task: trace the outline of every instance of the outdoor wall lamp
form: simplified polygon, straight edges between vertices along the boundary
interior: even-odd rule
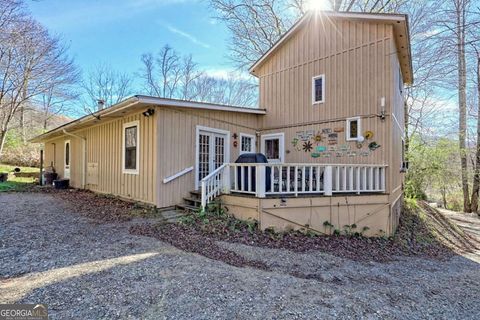
[[[149,108],[149,109],[145,111],[142,114],[144,115],[142,116],[149,117],[151,116],[154,115],[155,110],[153,108]]]

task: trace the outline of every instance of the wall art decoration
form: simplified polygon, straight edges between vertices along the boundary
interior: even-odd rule
[[[342,152],[336,152],[335,155],[337,157],[343,157],[344,155],[344,153]]]
[[[309,141],[305,141],[307,142],[304,142],[303,146],[303,150],[306,152],[310,152],[313,148],[313,146],[311,142]]]
[[[361,151],[360,154],[361,156],[365,157],[369,156],[370,152],[368,151]]]
[[[322,153],[322,157],[326,158],[330,158],[331,157],[331,153],[329,152],[325,152],[327,153]]]
[[[354,151],[349,151],[347,154],[348,157],[353,157],[357,156],[357,153]]]
[[[316,152],[325,152],[327,149],[327,147],[323,146],[318,146],[315,148]]]
[[[346,145],[340,145],[339,148],[340,151],[347,151],[351,149],[350,146],[345,144]]]
[[[332,130],[337,133],[344,132],[344,127],[337,127]]]
[[[317,133],[313,138],[314,142],[318,145],[321,141],[322,143],[322,139],[323,139],[321,134],[322,133],[318,132]]]
[[[322,130],[322,134],[329,134],[333,131],[332,130],[331,128],[325,128],[323,129]]]
[[[291,143],[295,150],[297,151],[301,151],[301,147],[299,143],[299,139],[297,138],[293,138],[292,142]]]
[[[314,130],[307,130],[305,131],[300,131],[296,132],[297,137],[302,141],[307,141],[309,140],[315,135]]]
[[[338,139],[338,134],[336,133],[329,133],[328,136],[328,140],[331,141],[335,140],[336,142]]]
[[[320,153],[311,153],[311,157],[314,158],[319,158],[320,157]]]
[[[372,131],[368,130],[369,131],[365,131],[363,136],[364,136],[365,139],[368,140],[372,139],[374,137],[374,133]]]
[[[361,149],[363,147],[363,143],[359,142],[357,142],[356,145],[357,149]]]
[[[336,146],[329,146],[328,150],[333,152],[337,150]]]
[[[379,148],[381,146],[379,145],[374,141],[372,142],[368,145],[369,150],[373,151]]]

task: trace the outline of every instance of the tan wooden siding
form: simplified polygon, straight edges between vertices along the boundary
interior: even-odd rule
[[[354,22],[343,20],[319,20],[312,17],[299,31],[264,63],[257,73],[260,83],[260,107],[267,109],[267,115],[261,119],[261,134],[279,132],[285,132],[285,162],[357,163],[387,164],[387,190],[391,190],[393,183],[393,175],[398,175],[397,170],[392,171],[390,167],[392,135],[390,117],[396,97],[392,95],[395,84],[392,59],[397,59],[392,27],[386,24],[369,22]],[[311,152],[297,151],[291,143],[298,131],[309,130],[320,131],[326,128],[332,128],[343,127],[344,131],[339,133],[338,143],[334,145],[337,149],[346,145],[349,151],[338,154],[333,151],[330,158],[311,158]],[[360,116],[362,120],[362,136],[367,129],[374,132],[374,138],[363,143],[362,148],[357,149],[356,142],[347,142],[345,138],[346,132],[346,118]],[[312,77],[325,74],[325,102],[312,106]],[[359,155],[368,150],[368,144],[373,141],[382,146],[366,156]],[[385,97],[386,120],[382,120],[377,116],[382,112],[381,97]],[[327,140],[318,144],[329,147]]]
[[[193,110],[164,109],[157,109],[158,117],[158,132],[159,158],[158,169],[159,173],[158,178],[158,194],[157,205],[160,207],[166,207],[181,203],[183,197],[188,196],[189,192],[195,188],[195,170],[192,171],[168,183],[164,184],[163,179],[171,176],[191,166],[195,167],[196,129],[197,125],[218,129],[226,130],[230,132],[230,160],[235,161],[239,154],[240,146],[240,142],[239,137],[240,133],[245,133],[255,135],[255,129],[258,125],[258,116],[253,115],[227,112],[209,112]],[[235,132],[238,136],[238,146],[234,148],[233,143],[234,140],[232,136]]]
[[[156,134],[156,122],[155,117],[147,118],[138,113],[125,116],[116,120],[101,123],[83,130],[72,132],[75,134],[86,138],[86,146],[87,162],[85,169],[87,175],[87,163],[96,163],[98,172],[98,184],[92,184],[87,180],[86,188],[97,192],[115,195],[148,203],[155,204],[156,196],[156,166],[157,144],[155,140]],[[65,135],[60,138],[45,142],[45,162],[47,166],[54,160],[56,170],[60,176],[64,178],[64,144],[66,140],[71,140],[71,176],[70,183],[72,187],[80,188],[82,184],[83,166],[82,139]],[[140,136],[139,145],[139,174],[122,174],[122,146],[123,124],[139,120],[139,132]]]

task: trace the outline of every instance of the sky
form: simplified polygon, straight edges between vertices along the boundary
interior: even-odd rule
[[[140,55],[149,52],[156,53],[167,43],[182,55],[191,54],[201,69],[205,70],[212,75],[222,76],[234,69],[228,58],[228,30],[221,22],[213,18],[212,10],[205,0],[38,0],[28,2],[29,9],[34,17],[48,28],[51,33],[59,36],[70,46],[70,54],[83,72],[87,72],[99,63],[111,65],[114,70],[132,74],[141,68]]]

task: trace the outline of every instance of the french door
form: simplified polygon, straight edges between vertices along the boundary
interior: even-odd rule
[[[197,139],[197,171],[196,188],[200,188],[200,181],[209,174],[228,161],[228,143],[229,133],[218,130],[213,131],[203,130],[198,130]]]

